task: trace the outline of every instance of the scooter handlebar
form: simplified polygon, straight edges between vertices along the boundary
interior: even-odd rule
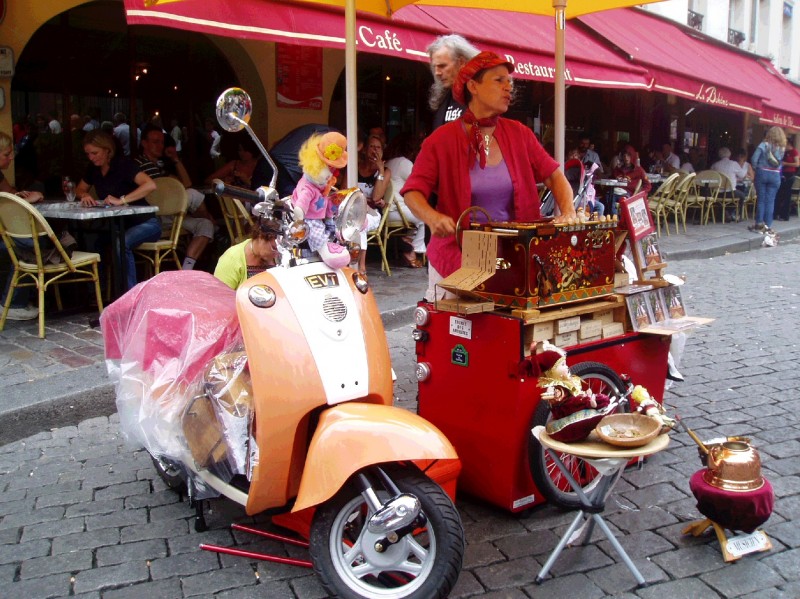
[[[254,191],[236,186],[229,185],[218,179],[213,180],[213,190],[216,195],[228,195],[240,199],[256,203],[266,200],[266,193],[260,188]]]

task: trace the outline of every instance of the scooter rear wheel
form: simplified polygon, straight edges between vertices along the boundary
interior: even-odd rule
[[[359,487],[351,480],[335,497],[318,508],[312,524],[310,539],[310,551],[315,570],[330,596],[349,599],[380,598],[446,598],[458,579],[464,552],[464,537],[462,524],[457,510],[445,492],[413,466],[403,468],[384,466],[384,470],[402,493],[410,493],[418,498],[428,522],[401,537],[397,542],[380,552],[375,547],[378,536],[368,531],[366,525],[373,512],[366,502]],[[393,493],[374,483],[372,487],[382,503],[391,498]],[[374,482],[380,477],[369,476]]]
[[[528,452],[531,475],[538,490],[553,504],[565,509],[575,509],[581,507],[581,503],[564,476],[536,438],[529,432]],[[589,383],[591,389],[596,393],[602,393],[614,397],[621,397],[626,387],[619,375],[607,365],[596,362],[582,362],[570,368],[571,372]],[[560,454],[559,457],[575,479],[580,483],[585,491],[590,491],[597,483],[598,473],[589,463],[572,455]],[[541,401],[536,410],[530,423],[529,430],[538,425],[545,426],[552,417],[547,401]],[[627,411],[627,403],[623,403],[616,411]]]

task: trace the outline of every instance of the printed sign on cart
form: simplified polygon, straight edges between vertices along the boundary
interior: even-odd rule
[[[469,320],[453,316],[450,319],[450,324],[449,331],[451,335],[468,339],[472,339],[472,322]]]

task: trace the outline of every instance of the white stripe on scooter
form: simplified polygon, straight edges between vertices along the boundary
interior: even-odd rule
[[[363,331],[352,290],[342,271],[335,271],[320,262],[285,269],[277,268],[270,271],[278,281],[289,301],[308,342],[322,381],[328,404],[335,404],[364,396],[369,388],[369,372]],[[340,322],[332,322],[323,315],[323,303],[327,296],[338,297],[347,308],[347,316]],[[335,287],[312,289],[305,279],[308,275],[335,273],[340,284]]]

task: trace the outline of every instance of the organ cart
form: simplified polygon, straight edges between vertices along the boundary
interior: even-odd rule
[[[532,341],[547,340],[566,350],[571,370],[589,382],[594,391],[620,396],[628,386],[623,374],[647,388],[660,403],[663,397],[670,340],[669,328],[649,327],[631,320],[626,296],[614,290],[628,283],[628,276],[615,268],[629,230],[613,219],[557,225],[551,222],[474,224],[462,234],[463,268],[441,282],[456,298],[420,304],[414,314],[420,415],[440,428],[456,448],[463,465],[459,483],[460,490],[515,513],[549,500],[565,507],[577,507],[577,498],[531,432],[533,426],[547,423],[550,406],[542,400],[528,358]],[[577,457],[561,456],[584,486],[590,488],[598,473]],[[649,281],[652,289],[668,284],[658,277]],[[665,264],[651,264],[658,275]]]

